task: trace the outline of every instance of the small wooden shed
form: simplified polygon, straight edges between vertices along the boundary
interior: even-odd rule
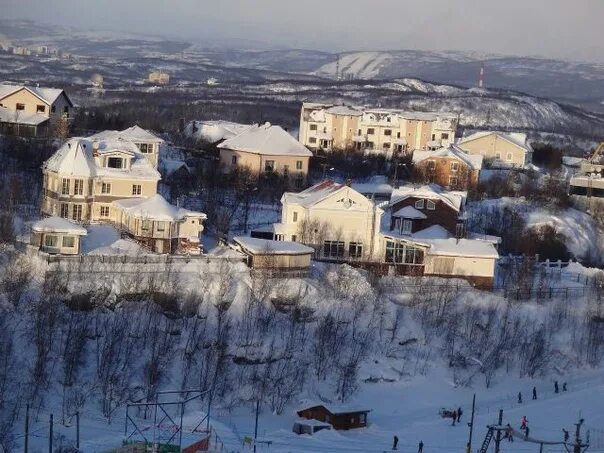
[[[314,253],[314,249],[296,242],[286,241],[279,241],[247,237],[235,237],[233,240],[236,245],[242,252],[248,256],[248,265],[255,269],[303,270],[309,268],[311,263],[311,258]]]
[[[368,427],[367,415],[371,411],[367,409],[360,409],[334,405],[326,406],[321,404],[303,409],[297,412],[297,415],[302,418],[316,420],[331,424],[335,430],[344,430]]]

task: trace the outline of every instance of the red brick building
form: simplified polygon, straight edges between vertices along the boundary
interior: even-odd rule
[[[434,151],[424,151],[418,150],[414,151],[412,159],[414,179],[422,183],[434,183],[452,190],[466,190],[470,188],[475,187],[479,180],[480,171],[482,167],[483,155],[471,155],[466,153],[454,144],[448,147],[439,149]]]

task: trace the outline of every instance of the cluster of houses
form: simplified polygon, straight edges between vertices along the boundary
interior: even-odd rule
[[[462,277],[486,288],[493,284],[499,238],[482,236],[467,230],[465,208],[467,191],[477,183],[485,160],[520,169],[530,163],[532,150],[524,133],[477,132],[456,140],[458,119],[456,115],[303,103],[301,111],[299,141],[279,126],[268,123],[247,125],[219,121],[190,123],[185,131],[216,146],[223,172],[244,168],[255,174],[278,174],[289,179],[292,187],[300,191],[283,193],[281,221],[252,232],[250,237],[235,237],[231,246],[246,255],[251,266],[259,268],[305,269],[309,267],[312,259],[336,262],[346,262],[380,272],[401,275]],[[77,137],[67,140],[43,166],[44,181],[41,211],[47,217],[32,226],[32,243],[47,253],[81,254],[81,238],[88,233],[82,225],[108,223],[152,252],[200,254],[204,214],[171,205],[158,192],[161,138],[137,126],[120,131],[104,131],[88,137]],[[382,152],[409,156],[419,183],[389,189],[380,200],[349,184],[325,180],[306,189],[310,159],[316,152],[347,148],[361,150],[366,153]],[[54,120],[71,117],[73,104],[63,90],[0,84],[0,128],[4,131],[18,127],[29,128],[27,135],[37,135]]]

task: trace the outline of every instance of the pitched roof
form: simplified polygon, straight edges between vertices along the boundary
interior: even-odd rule
[[[477,257],[482,258],[500,258],[493,243],[481,240],[448,238],[450,239],[424,239],[423,242],[429,243],[430,247],[428,254],[432,255],[441,256]]]
[[[227,121],[218,120],[216,121],[193,121],[188,124],[185,129],[185,132],[188,136],[211,143],[214,143],[231,138],[256,125],[235,123]]]
[[[147,142],[163,143],[164,140],[150,132],[136,125],[121,131],[113,130],[108,130],[100,132],[91,136],[92,139],[104,140],[119,139],[132,142],[132,143]]]
[[[132,142],[116,140],[104,141],[92,140],[88,138],[75,137],[70,139],[57,150],[43,165],[44,170],[55,172],[65,176],[92,177],[102,176],[121,179],[159,180],[161,177],[159,173]],[[133,157],[130,170],[101,167],[95,161],[93,154],[93,145],[96,141],[99,147],[99,152],[123,152]]]
[[[32,87],[21,85],[0,84],[0,100],[22,89],[26,89],[36,96],[50,105],[54,103],[59,96],[65,93],[63,89],[40,87]],[[73,106],[73,104],[67,95],[65,95],[69,103]]]
[[[453,144],[448,147],[444,147],[433,151],[414,150],[412,159],[413,163],[418,163],[428,159],[449,158],[455,158],[462,161],[472,169],[477,170],[481,170],[484,156],[479,154],[468,154],[462,150],[459,146]]]
[[[75,224],[64,218],[54,216],[52,217],[48,217],[35,222],[32,226],[32,231],[38,233],[63,233],[79,235],[87,235],[87,229]]]
[[[0,107],[0,122],[7,123],[22,124],[33,125],[37,126],[47,121],[49,121],[49,117],[35,113],[27,113],[23,111],[12,110],[4,107]]]
[[[196,217],[204,219],[207,218],[206,214],[199,212],[193,211],[175,206],[166,201],[160,194],[156,194],[151,197],[134,198],[115,200],[112,204],[120,208],[125,212],[134,217],[144,219],[162,221],[177,221],[185,219],[187,217]]]
[[[420,186],[406,185],[394,190],[391,196],[390,205],[391,206],[398,202],[410,197],[437,200],[441,200],[455,210],[460,211],[466,199],[467,195],[467,191],[447,191],[438,185],[434,184]]]
[[[529,152],[533,151],[525,133],[510,132],[492,131],[480,131],[466,136],[459,140],[458,145],[462,145],[465,143],[489,136],[494,134],[503,139]]]
[[[321,201],[330,195],[348,186],[336,182],[332,180],[326,180],[297,193],[289,192],[285,192],[282,197],[281,202],[294,203],[305,207],[309,207]]]
[[[252,153],[256,154],[277,156],[284,155],[309,157],[313,154],[303,145],[279,126],[271,125],[269,122],[259,126],[255,125],[244,131],[238,135],[226,140],[217,146],[219,148]]]

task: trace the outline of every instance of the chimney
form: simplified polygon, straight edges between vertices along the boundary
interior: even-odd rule
[[[93,154],[94,157],[97,157],[98,155],[99,146],[99,142],[95,140],[92,144]]]
[[[346,186],[351,187],[352,181],[352,179],[348,178],[347,180],[346,178],[345,184]]]

